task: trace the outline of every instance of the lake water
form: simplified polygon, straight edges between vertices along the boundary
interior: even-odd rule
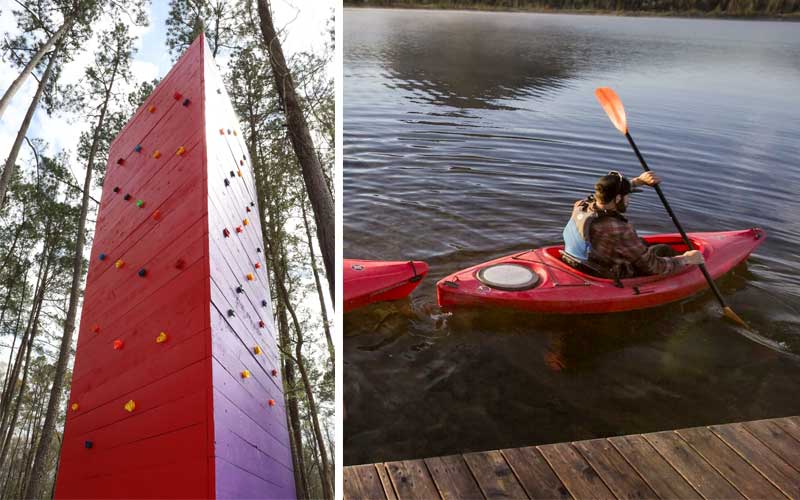
[[[344,322],[345,465],[394,460],[800,414],[800,334],[800,70],[800,23],[500,13],[344,9],[344,257],[387,260],[420,259],[430,263],[431,273],[407,302],[377,305],[346,315]],[[597,177],[613,169],[636,177],[641,170],[624,137],[615,130],[593,96],[596,86],[613,86],[625,104],[631,132],[651,168],[663,178],[662,189],[687,231],[732,230],[760,225],[769,237],[748,262],[718,282],[731,307],[767,339],[781,344],[779,351],[746,339],[739,328],[720,318],[717,304],[709,293],[672,305],[634,313],[572,317],[539,315],[502,311],[461,311],[443,319],[435,306],[435,282],[453,271],[513,252],[558,243],[573,202],[589,193]],[[675,232],[654,191],[635,195],[628,214],[640,233]]]

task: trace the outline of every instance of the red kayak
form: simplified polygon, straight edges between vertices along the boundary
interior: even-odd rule
[[[683,299],[707,288],[707,283],[699,268],[690,266],[672,275],[639,277],[617,281],[592,276],[576,270],[561,260],[562,246],[552,246],[503,257],[451,274],[437,283],[438,302],[441,307],[474,306],[515,308],[529,311],[564,314],[617,312],[648,308]],[[717,279],[745,260],[765,239],[764,231],[757,228],[739,231],[694,233],[688,235],[694,247],[703,253],[711,277]],[[667,243],[680,253],[687,249],[678,233],[643,237],[650,244]]]
[[[428,271],[428,266],[425,262],[417,261],[377,261],[344,259],[343,279],[344,299],[344,311],[348,312],[352,310],[375,302],[397,300],[408,296],[418,285]]]

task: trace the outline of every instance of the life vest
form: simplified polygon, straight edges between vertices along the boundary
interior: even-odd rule
[[[615,211],[597,209],[595,205],[595,199],[592,194],[585,199],[575,204],[569,221],[563,231],[563,235],[565,247],[564,251],[570,256],[582,263],[587,263],[591,252],[590,231],[591,225],[598,220],[604,217],[614,217],[624,220],[628,220]]]

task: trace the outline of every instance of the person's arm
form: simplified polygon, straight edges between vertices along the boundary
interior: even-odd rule
[[[660,257],[653,252],[652,248],[644,244],[630,224],[625,224],[619,228],[624,230],[619,231],[617,245],[618,251],[631,263],[638,272],[644,275],[654,275],[669,274],[679,270],[689,263],[683,255],[674,257]]]
[[[645,185],[653,187],[661,182],[660,178],[652,171],[648,171],[635,178],[631,180],[631,186],[634,188]]]

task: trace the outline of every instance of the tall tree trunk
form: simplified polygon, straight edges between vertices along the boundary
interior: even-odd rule
[[[257,0],[260,25],[265,46],[269,53],[275,86],[286,115],[288,131],[294,150],[300,164],[304,181],[315,217],[317,236],[321,251],[331,298],[335,296],[335,209],[332,195],[329,189],[311,137],[301,104],[295,90],[294,82],[286,64],[280,41],[275,31],[268,0]]]
[[[325,301],[318,270],[310,228],[305,207],[305,197],[301,197],[300,203],[308,244],[311,264],[320,305],[324,331],[330,356],[331,367],[335,367],[335,354]],[[331,297],[332,301],[335,298]]]
[[[82,269],[86,222],[89,204],[93,168],[100,140],[100,132],[105,125],[104,122],[116,75],[119,61],[118,57],[110,80],[87,159],[87,163],[75,252],[73,259],[73,270],[67,315],[53,382],[44,423],[31,474],[31,479],[25,491],[25,498],[41,498],[45,484],[45,462],[49,454],[62,394],[66,370],[71,353],[72,341],[75,326],[81,279],[83,275]]]
[[[5,164],[2,176],[0,176],[0,209],[4,205],[7,189],[11,179],[19,152],[28,129],[43,92],[51,75],[60,47],[56,47],[51,54],[45,71],[40,81],[36,91],[22,123]]]
[[[68,16],[62,25],[36,53],[31,59],[17,78],[12,83],[0,100],[0,118],[2,118],[5,110],[13,97],[33,70],[39,63],[44,54],[50,50],[58,42],[64,37],[67,32],[71,29],[75,22],[75,16]]]

